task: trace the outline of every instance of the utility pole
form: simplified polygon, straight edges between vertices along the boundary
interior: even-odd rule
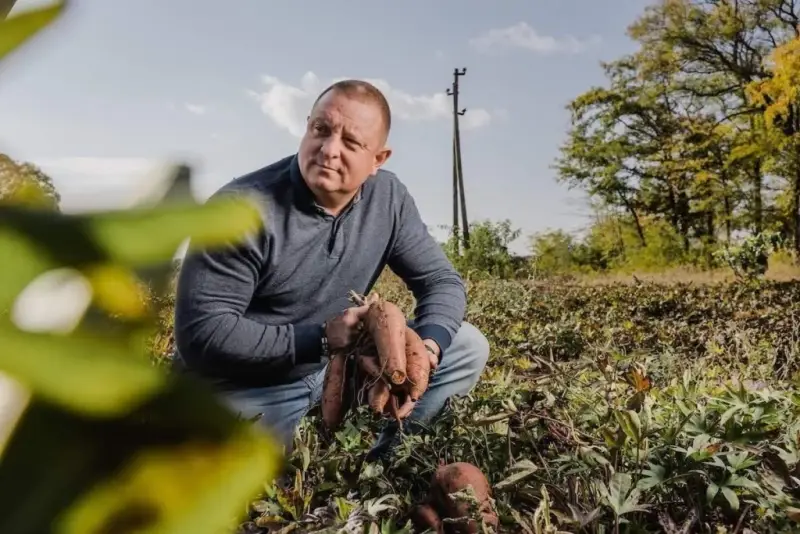
[[[466,72],[466,67],[461,69],[456,68],[453,72],[454,79],[451,88],[447,89],[447,94],[453,97],[453,215],[453,224],[454,234],[458,237],[460,227],[463,233],[464,248],[469,250],[469,226],[467,217],[461,157],[459,117],[466,113],[466,108],[459,110],[458,102],[459,92],[459,77],[464,76]],[[459,206],[460,204],[461,225],[459,225]]]

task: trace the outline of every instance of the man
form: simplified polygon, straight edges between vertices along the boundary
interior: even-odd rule
[[[463,282],[428,232],[407,189],[394,174],[381,169],[392,153],[386,145],[391,123],[389,106],[379,90],[366,82],[351,80],[336,83],[324,91],[313,105],[298,153],[230,182],[216,194],[255,193],[263,200],[264,231],[248,236],[243,244],[220,250],[196,252],[184,259],[178,282],[175,315],[176,359],[188,369],[212,381],[232,408],[248,419],[256,416],[291,449],[294,428],[311,407],[320,401],[325,368],[329,353],[352,345],[366,308],[355,306],[347,300],[350,290],[367,294],[386,265],[403,279],[417,299],[413,328],[420,334],[430,353],[431,369],[436,368],[426,392],[418,401],[409,419],[423,424],[440,412],[449,396],[465,394],[476,384],[490,352],[485,337],[464,319],[466,297]],[[370,455],[378,458],[399,439],[395,425],[387,427]]]

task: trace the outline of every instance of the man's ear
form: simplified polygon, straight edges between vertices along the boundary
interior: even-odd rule
[[[381,166],[385,164],[392,154],[392,150],[390,147],[386,146],[377,153],[375,157],[373,168],[373,175],[377,172]]]

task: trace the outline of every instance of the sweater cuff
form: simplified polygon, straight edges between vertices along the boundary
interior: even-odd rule
[[[324,335],[324,325],[294,325],[294,344],[295,348],[294,361],[295,364],[313,364],[320,363],[322,359],[322,339]]]
[[[439,359],[441,359],[445,351],[449,346],[451,342],[451,337],[448,331],[444,327],[433,324],[424,324],[414,328],[417,334],[423,339],[432,339],[437,343],[440,349]]]

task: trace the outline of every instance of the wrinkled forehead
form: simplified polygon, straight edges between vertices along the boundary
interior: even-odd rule
[[[311,110],[310,119],[322,121],[335,130],[343,130],[355,134],[359,134],[364,136],[381,135],[384,129],[382,116],[378,105],[367,97],[356,95],[351,96],[333,92],[323,96]]]

